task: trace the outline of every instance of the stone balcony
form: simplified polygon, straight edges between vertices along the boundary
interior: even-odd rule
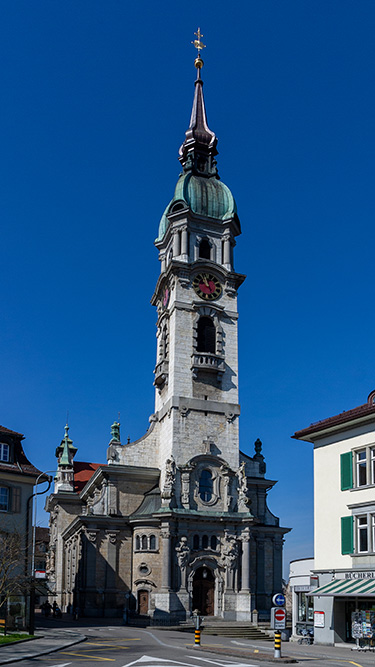
[[[164,386],[168,379],[169,366],[169,362],[167,360],[163,360],[157,364],[154,371],[155,377],[154,381],[154,385],[160,389]]]
[[[193,372],[194,380],[198,377],[198,372],[203,372],[215,374],[220,383],[225,369],[225,363],[223,357],[213,353],[207,352],[195,352],[192,356],[192,364],[191,368]]]

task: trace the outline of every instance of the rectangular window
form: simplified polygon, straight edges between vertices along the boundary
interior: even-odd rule
[[[352,554],[354,546],[353,541],[353,516],[347,516],[345,517],[341,517],[341,552],[343,555],[348,554]]]
[[[369,550],[369,546],[368,519],[368,515],[365,515],[356,517],[357,523],[357,553],[367,553]]]
[[[371,476],[371,484],[375,484],[375,449],[374,447],[370,449],[370,458]]]
[[[9,505],[9,489],[6,487],[0,487],[0,511],[8,511]]]
[[[9,462],[9,445],[4,443],[0,443],[0,461],[7,462]]]
[[[367,485],[367,460],[366,449],[356,452],[356,483],[357,487]]]

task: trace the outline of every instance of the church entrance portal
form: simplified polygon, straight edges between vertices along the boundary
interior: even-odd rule
[[[212,571],[206,567],[200,567],[195,573],[193,581],[193,610],[198,609],[200,613],[206,616],[214,615],[214,603],[215,581]]]
[[[149,601],[149,595],[148,591],[144,590],[139,590],[138,593],[138,614],[143,615],[147,615],[148,613]]]

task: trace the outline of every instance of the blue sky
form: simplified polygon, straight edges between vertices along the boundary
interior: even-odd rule
[[[269,496],[269,506],[292,531],[285,545],[286,560],[312,555],[312,454],[310,445],[290,440],[291,433],[315,421],[361,404],[375,386],[372,335],[375,317],[372,302],[374,240],[375,78],[375,3],[367,0],[270,0],[192,3],[98,0],[14,0],[2,3],[0,32],[1,124],[1,307],[0,348],[2,376],[1,424],[26,434],[25,449],[33,463],[43,470],[55,468],[54,452],[63,435],[67,412],[78,459],[104,462],[111,424],[120,411],[123,441],[142,436],[153,411],[156,313],[149,302],[160,268],[153,242],[163,210],[170,199],[179,173],[177,153],[188,125],[194,89],[194,32],[200,25],[205,41],[203,80],[209,125],[219,137],[219,173],[236,198],[243,233],[236,246],[236,269],[248,276],[239,293],[241,448],[251,455],[255,439],[262,438],[269,478],[280,480]]]

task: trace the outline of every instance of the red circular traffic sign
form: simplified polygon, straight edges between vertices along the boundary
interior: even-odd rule
[[[280,608],[281,609],[276,609],[274,613],[275,620],[279,621],[283,621],[285,618],[286,614],[285,610]]]

